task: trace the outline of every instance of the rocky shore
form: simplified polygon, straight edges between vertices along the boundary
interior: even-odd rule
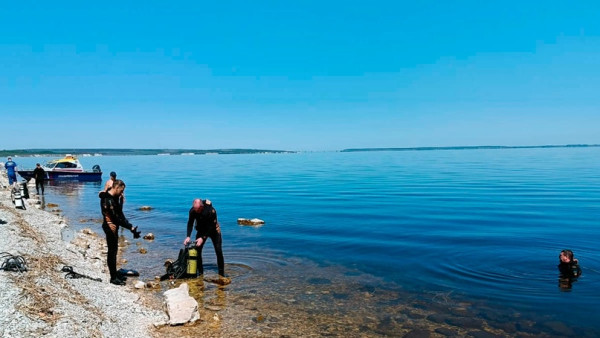
[[[118,286],[108,283],[109,277],[106,265],[106,251],[104,237],[89,231],[78,232],[74,241],[67,242],[61,238],[61,230],[68,225],[62,217],[36,208],[34,196],[26,202],[27,210],[16,209],[11,199],[6,176],[0,174],[0,242],[0,251],[5,255],[21,256],[26,260],[27,272],[0,271],[0,337],[60,337],[73,336],[96,337],[145,337],[153,335],[154,324],[167,321],[167,314],[155,304],[151,306],[143,299],[141,291],[135,289],[130,285]],[[100,278],[102,282],[86,278],[65,279],[66,273],[60,270],[65,266],[71,266],[75,272],[94,278]]]

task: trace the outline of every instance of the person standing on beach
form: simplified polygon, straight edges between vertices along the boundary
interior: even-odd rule
[[[17,181],[16,175],[16,171],[17,163],[13,162],[11,157],[8,157],[6,162],[4,166],[7,171],[8,178],[9,182],[9,186],[10,185]]]
[[[46,177],[46,174],[44,170],[41,166],[40,163],[37,163],[35,168],[33,172],[33,176],[35,180],[36,188],[37,195],[39,195],[39,190],[41,186],[42,195],[44,195],[44,181]]]
[[[116,179],[117,175],[116,172],[112,171],[109,176],[110,177],[108,181],[106,183],[103,191],[106,192],[107,192],[112,188],[113,184]],[[125,197],[124,192],[119,199],[121,206],[123,206],[125,201]]]
[[[198,274],[203,275],[202,254],[202,249],[208,238],[210,238],[213,244],[217,258],[218,270],[218,274],[224,278],[224,259],[222,251],[222,237],[216,211],[209,200],[203,200],[198,198],[193,200],[193,205],[189,211],[189,215],[187,225],[187,236],[183,243],[186,246],[191,240],[190,238],[193,228],[195,222],[197,234],[196,232],[195,246],[198,247]]]
[[[134,227],[125,217],[122,210],[122,206],[119,201],[120,197],[125,189],[125,183],[121,180],[114,180],[112,187],[107,192],[103,191],[99,194],[100,200],[100,204],[103,217],[103,222],[102,227],[106,235],[106,239],[108,248],[107,263],[110,274],[110,283],[117,285],[125,285],[125,281],[121,279],[117,272],[116,265],[118,249],[118,231],[119,227],[124,227],[132,232],[134,238],[139,238],[141,233],[137,230],[137,226]]]

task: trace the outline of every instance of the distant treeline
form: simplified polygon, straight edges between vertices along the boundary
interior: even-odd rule
[[[376,151],[415,151],[438,150],[461,150],[484,149],[513,149],[536,148],[561,148],[584,147],[600,147],[600,144],[573,144],[569,145],[549,145],[527,146],[461,146],[439,147],[417,147],[395,148],[352,148],[341,150],[341,152],[353,152]]]
[[[162,154],[167,155],[191,155],[214,154],[248,154],[271,153],[288,153],[291,151],[277,150],[249,149],[212,149],[208,150],[204,149],[109,149],[90,149],[67,148],[63,149],[24,149],[0,150],[0,157],[13,156],[32,156],[36,155],[49,156],[64,156],[65,154],[82,155],[100,156],[135,155],[158,155]]]

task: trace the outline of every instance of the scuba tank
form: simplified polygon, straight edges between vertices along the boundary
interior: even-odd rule
[[[197,259],[198,251],[195,246],[194,246],[187,248],[187,267],[186,272],[189,277],[196,277],[197,275]]]
[[[16,208],[19,208],[25,210],[26,208],[20,192],[18,191],[14,192],[13,191],[12,197]]]
[[[18,184],[20,185],[19,186],[20,192],[22,198],[29,199],[29,194],[27,186],[27,182],[22,182]]]

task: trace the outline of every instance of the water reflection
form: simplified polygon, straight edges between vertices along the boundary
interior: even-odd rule
[[[62,181],[57,181],[53,180],[48,182],[47,186],[49,186],[53,192],[68,196],[74,196],[81,195],[84,190],[88,189],[100,191],[102,187],[101,182],[84,182]]]

